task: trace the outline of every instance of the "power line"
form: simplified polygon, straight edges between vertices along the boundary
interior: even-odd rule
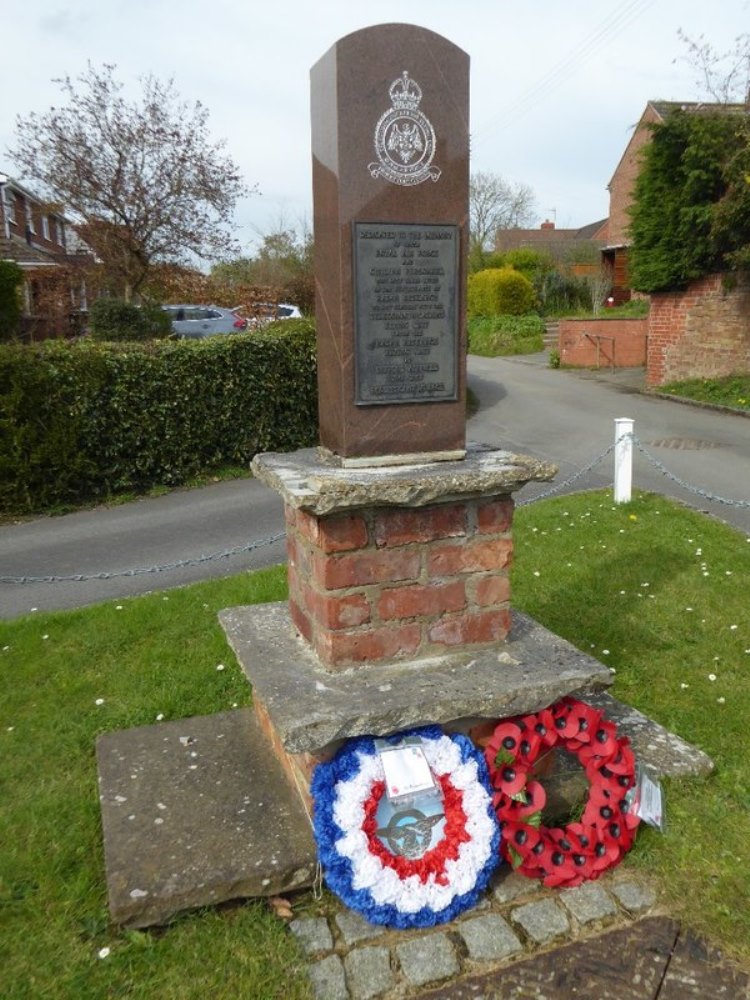
[[[552,87],[560,84],[612,40],[613,36],[642,15],[654,0],[629,0],[626,4],[620,6],[611,14],[590,34],[579,43],[557,64],[540,79],[521,92],[513,104],[499,112],[477,129],[472,131],[472,147],[480,140],[479,136],[485,136],[492,128],[501,128],[518,115],[529,110],[541,101]]]

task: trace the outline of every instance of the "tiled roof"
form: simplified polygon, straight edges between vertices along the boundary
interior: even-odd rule
[[[715,113],[728,114],[749,114],[750,110],[746,104],[740,103],[696,102],[664,101],[655,100],[649,102],[652,106],[663,119],[678,111],[711,114]]]

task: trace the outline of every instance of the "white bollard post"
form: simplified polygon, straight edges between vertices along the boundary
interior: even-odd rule
[[[632,464],[633,444],[632,440],[634,421],[630,418],[615,418],[615,429],[614,500],[615,504],[631,502],[632,475]]]

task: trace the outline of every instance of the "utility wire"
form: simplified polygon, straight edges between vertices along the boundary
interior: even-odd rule
[[[544,76],[521,93],[512,105],[497,113],[472,133],[472,148],[492,131],[503,127],[518,115],[527,111],[538,104],[552,88],[558,86],[614,38],[613,37],[643,14],[652,4],[654,0],[628,0],[627,4],[621,5]]]

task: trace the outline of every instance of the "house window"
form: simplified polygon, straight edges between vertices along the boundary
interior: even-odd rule
[[[14,193],[6,188],[3,188],[3,193],[5,204],[6,218],[10,224],[16,224],[16,201]]]
[[[35,234],[34,222],[31,204],[26,199],[25,204],[25,214],[27,230],[32,234]]]
[[[44,213],[41,218],[42,224],[42,235],[45,240],[50,241],[51,239],[50,232],[50,228],[49,217]]]
[[[57,239],[57,243],[61,246],[65,247],[65,234],[64,223],[61,218],[57,218],[56,221]]]

